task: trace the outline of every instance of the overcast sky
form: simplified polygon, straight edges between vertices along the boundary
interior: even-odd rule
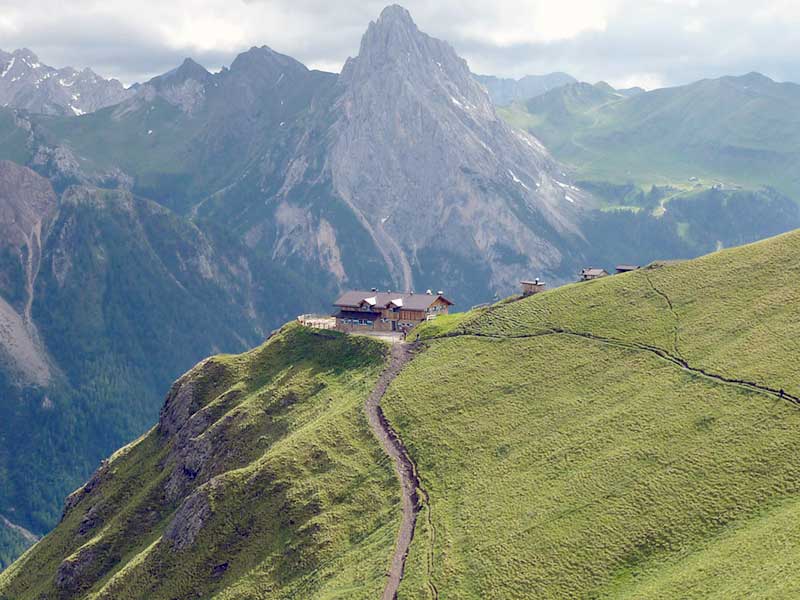
[[[409,9],[422,30],[449,41],[476,72],[513,77],[561,70],[587,81],[605,80],[620,88],[635,85],[651,88],[689,82],[700,78],[759,71],[779,80],[800,81],[800,61],[796,58],[800,40],[800,0],[490,0],[408,0],[402,4]],[[143,80],[177,66],[188,55],[213,70],[230,63],[237,53],[254,45],[268,45],[313,67],[337,72],[346,58],[357,53],[360,37],[370,20],[374,20],[386,3],[367,0],[35,0],[0,0],[0,46],[4,51],[27,46],[50,66],[90,66],[103,75],[117,77],[126,83]]]

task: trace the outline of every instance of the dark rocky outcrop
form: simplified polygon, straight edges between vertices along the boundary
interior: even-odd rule
[[[55,576],[55,585],[60,591],[74,594],[87,586],[87,577],[95,567],[95,562],[100,555],[91,547],[84,547],[79,550],[75,556],[65,559],[59,566]]]
[[[88,481],[82,486],[69,495],[66,499],[62,515],[62,519],[71,511],[75,508],[86,498],[90,496],[95,489],[110,478],[111,473],[109,460],[104,459],[101,464]]]
[[[183,502],[164,532],[164,538],[170,545],[173,550],[180,551],[190,548],[205,523],[210,517],[212,513],[208,497],[204,488],[194,492]]]

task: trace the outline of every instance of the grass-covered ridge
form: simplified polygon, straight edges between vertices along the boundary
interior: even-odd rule
[[[800,308],[800,233],[690,261],[567,287],[452,320],[395,382],[384,399],[384,409],[416,460],[431,509],[412,545],[401,598],[426,598],[429,582],[449,598],[619,598],[793,597],[800,593],[800,581],[792,569],[800,559],[800,540],[783,529],[800,515],[800,467],[794,446],[800,426],[800,409],[789,400],[694,373],[668,358],[677,355],[691,367],[799,395],[794,372],[800,352],[797,324]]]
[[[418,514],[398,598],[780,598],[800,595],[798,518],[800,514],[800,465],[796,450],[800,413],[794,370],[800,350],[797,322],[800,310],[799,232],[692,261],[665,264],[434,320],[419,328],[420,344],[381,400],[384,414],[402,442],[419,479]],[[179,380],[169,393],[157,428],[117,454],[73,497],[62,524],[0,576],[0,598],[380,598],[400,521],[399,485],[367,422],[363,405],[386,365],[387,347],[371,339],[290,326],[250,354],[210,358]]]
[[[392,470],[367,424],[362,405],[385,363],[386,347],[378,342],[289,325],[260,348],[243,355],[209,358],[179,380],[170,392],[159,425],[136,443],[120,451],[67,503],[72,506],[59,526],[0,577],[0,598],[177,598],[376,597],[382,589],[399,519],[399,491]]]

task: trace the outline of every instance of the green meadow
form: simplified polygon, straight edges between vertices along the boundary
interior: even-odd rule
[[[423,486],[428,492],[433,535],[414,538],[404,596],[425,598],[428,581],[449,598],[618,598],[794,597],[800,590],[800,581],[791,571],[800,559],[800,539],[783,528],[799,516],[800,466],[794,444],[800,424],[800,409],[787,400],[688,372],[649,348],[680,356],[693,367],[798,394],[795,366],[800,349],[796,314],[800,305],[800,235],[792,234],[747,247],[718,253],[705,258],[569,286],[482,312],[449,317],[446,327],[427,325],[421,332],[427,347],[394,383],[383,405],[417,462]]]
[[[800,232],[689,261],[655,264],[626,275],[613,276],[438,319],[421,326],[416,354],[392,383],[382,401],[386,417],[406,447],[420,479],[419,514],[399,593],[399,599],[634,598],[791,598],[800,595],[800,461],[797,454],[800,408],[792,399],[800,395],[795,373],[800,347]],[[367,338],[305,329],[293,323],[249,354],[208,358],[178,381],[168,396],[159,426],[115,455],[71,502],[62,524],[0,576],[0,598],[172,599],[377,598],[383,589],[400,519],[399,487],[391,465],[369,430],[363,404],[387,363],[387,345]]]
[[[0,575],[0,598],[20,600],[27,598],[159,599],[186,598],[375,598],[381,591],[399,520],[399,490],[391,467],[369,429],[362,403],[384,365],[385,346],[377,341],[289,326],[261,347],[243,355],[215,357],[195,368],[180,381],[194,390],[187,426],[197,428],[182,444],[196,450],[197,456],[176,454],[175,437],[165,438],[157,428],[112,457],[100,484],[83,498],[51,534]],[[204,499],[187,517],[204,521],[193,542],[179,547],[164,536],[187,496],[200,494]],[[57,572],[64,559],[81,565],[75,586],[56,586]],[[204,474],[185,482],[186,490],[175,494],[175,479],[192,466]]]

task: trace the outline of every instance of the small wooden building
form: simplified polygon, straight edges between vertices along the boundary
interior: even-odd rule
[[[540,293],[545,291],[546,284],[537,278],[532,281],[521,281],[522,293],[524,297]]]
[[[637,270],[641,267],[637,265],[622,264],[616,266],[616,273],[619,274],[625,273]]]
[[[430,291],[419,294],[411,292],[403,293],[353,290],[346,292],[339,297],[334,304],[338,309],[334,316],[336,320],[336,329],[343,332],[364,331],[409,331],[418,324],[442,314],[448,314],[450,306],[454,304],[441,293],[434,294]]]
[[[610,275],[605,269],[599,268],[583,268],[580,273],[580,281],[588,281],[601,278]]]

